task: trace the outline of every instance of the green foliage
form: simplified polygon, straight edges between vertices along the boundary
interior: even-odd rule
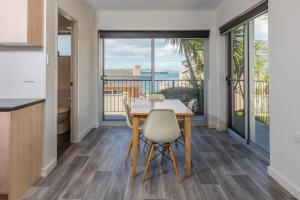
[[[191,85],[196,88],[200,87],[200,86],[196,80],[203,80],[204,78],[204,58],[205,44],[205,40],[201,39],[188,39],[175,38],[171,39],[167,39],[166,42],[169,43],[178,49],[178,53],[181,55],[185,56],[187,67],[189,68],[190,76],[186,77],[185,76],[185,80],[190,80],[190,85]]]
[[[201,88],[193,88],[181,87],[167,88],[160,91],[160,93],[164,95],[167,99],[180,99],[186,106],[192,99],[196,99],[197,100],[197,104],[195,109],[192,111],[197,115],[204,115],[204,87],[202,86],[199,87]]]

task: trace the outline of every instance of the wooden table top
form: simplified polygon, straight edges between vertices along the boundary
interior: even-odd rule
[[[177,115],[186,116],[190,116],[194,115],[193,113],[184,103],[177,99],[171,99],[173,100],[168,99],[163,101],[155,101],[143,100],[137,99],[139,100],[134,100],[131,110],[130,115],[133,116],[147,116],[151,110],[156,109],[172,109],[175,113]]]

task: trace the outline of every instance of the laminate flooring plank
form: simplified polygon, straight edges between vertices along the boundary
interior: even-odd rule
[[[198,176],[197,177],[196,175],[189,178],[184,179],[181,184],[183,188],[185,193],[186,199],[191,200],[209,200],[205,194]]]
[[[203,185],[202,186],[203,190],[208,200],[229,200],[225,193],[223,189],[220,185],[210,184],[205,184]]]
[[[31,187],[31,188],[21,200],[43,200],[44,198],[44,196],[47,191],[48,187],[44,187],[34,186],[35,187]]]
[[[112,172],[100,171],[96,171],[95,174],[83,199],[86,200],[102,200],[104,197],[105,192],[107,191],[109,186],[108,183],[109,183],[112,176]]]
[[[108,184],[108,187],[104,194],[103,200],[119,200],[124,199],[125,195],[127,182],[129,175],[118,175],[114,173],[113,173],[110,180],[107,184]]]
[[[77,172],[82,169],[87,162],[88,161],[88,157],[82,156],[76,156],[74,159],[61,175],[58,178],[56,182],[51,185],[45,194],[43,198],[43,200],[52,200],[59,199],[59,196],[62,195],[62,194],[69,184],[71,184],[72,179],[76,173]]]
[[[97,164],[95,160],[89,160],[87,164],[84,168],[81,173],[79,173],[75,180],[73,182],[68,188],[61,198],[65,199],[83,199],[87,190],[92,182],[92,180],[95,175],[97,167]]]
[[[233,179],[231,175],[227,173],[224,169],[220,168],[216,169],[213,169],[212,172],[216,178],[218,182],[223,189],[228,199],[233,200],[250,200],[250,199],[247,195],[240,187],[237,182]]]
[[[245,192],[254,200],[265,200],[270,199],[270,196],[267,196],[252,180],[246,175],[232,175],[233,178],[244,192]]]
[[[239,165],[256,184],[264,191],[270,196],[269,199],[279,200],[286,199],[295,199],[292,195],[281,186],[272,178],[267,174],[264,173],[257,168],[253,163],[246,159],[242,160],[236,161]]]
[[[179,185],[176,180],[176,176],[172,168],[172,167],[171,163],[165,163],[164,166],[166,170],[166,172],[163,176],[164,184],[166,199],[169,200],[188,200],[183,187],[180,183]],[[182,177],[182,173],[180,173],[181,175]],[[180,171],[182,171],[181,169]]]

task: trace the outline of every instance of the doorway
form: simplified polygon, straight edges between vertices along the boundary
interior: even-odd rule
[[[76,63],[77,53],[76,36],[76,21],[63,12],[64,11],[59,10],[58,15],[57,49],[58,59],[58,65],[57,72],[58,76],[57,89],[57,151],[58,157],[71,145],[69,144],[76,142],[76,102],[77,102],[76,95],[77,91],[76,76]]]
[[[270,143],[269,126],[270,122],[269,111],[269,58],[268,35],[268,13],[264,13],[249,21],[235,28],[228,33],[228,74],[227,78],[228,88],[228,124],[229,132],[239,136],[249,144],[252,144],[264,152],[268,153],[270,149]]]

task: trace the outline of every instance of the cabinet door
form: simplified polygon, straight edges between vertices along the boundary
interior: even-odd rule
[[[43,0],[21,0],[23,1],[15,0],[0,0],[0,44],[11,46],[43,46],[43,13],[44,8],[43,4]]]

